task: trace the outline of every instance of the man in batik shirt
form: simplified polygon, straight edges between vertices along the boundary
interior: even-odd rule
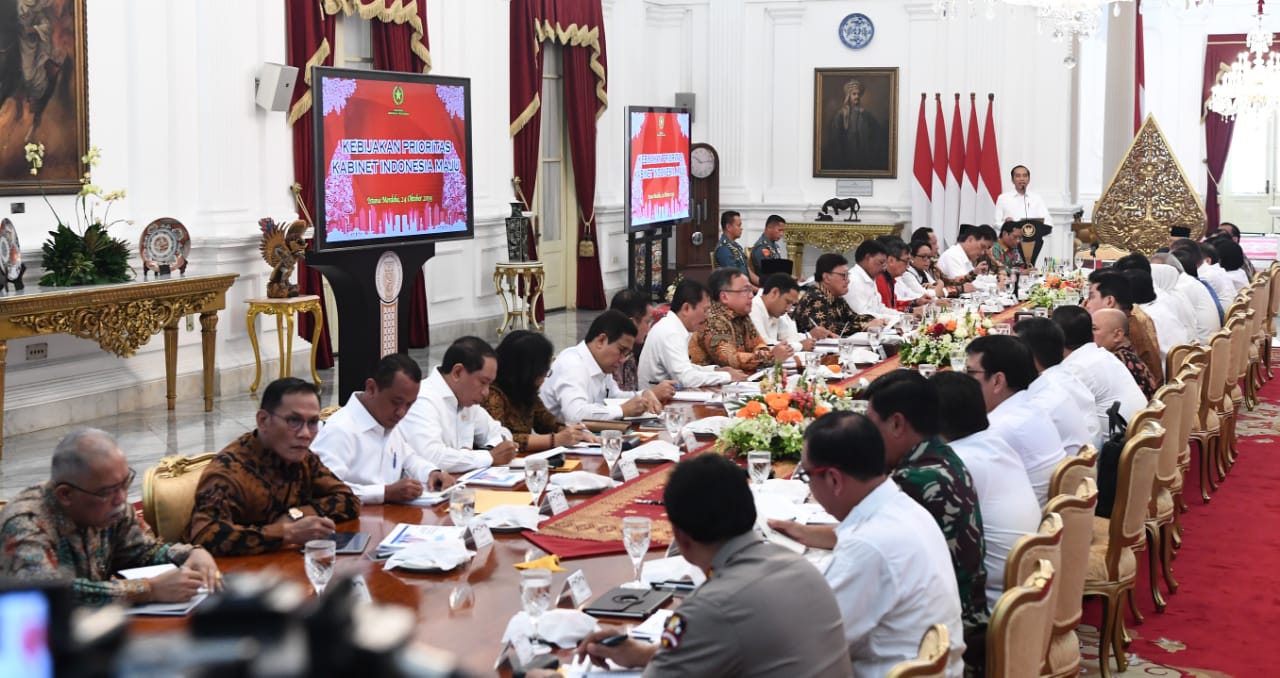
[[[1158,384],[1146,365],[1134,350],[1128,336],[1129,320],[1122,310],[1108,308],[1100,308],[1092,313],[1093,333],[1094,342],[1100,347],[1109,351],[1119,359],[1130,373],[1146,398],[1151,399],[1158,388]]]
[[[1000,234],[991,251],[991,258],[997,266],[997,271],[1010,273],[1025,266],[1019,245],[1021,241],[1020,229],[1012,222],[1005,222],[1001,227]]]
[[[142,528],[126,496],[135,475],[115,440],[107,432],[84,428],[68,435],[56,446],[51,465],[51,479],[23,491],[0,512],[0,537],[4,546],[0,556],[0,576],[16,581],[70,581],[73,599],[79,604],[178,602],[190,600],[202,586],[208,590],[220,588],[221,576],[211,555],[203,549],[185,544],[163,544]],[[111,578],[121,569],[164,564],[181,566],[154,577],[129,580]]]
[[[333,474],[309,448],[319,427],[320,404],[318,391],[313,384],[294,378],[284,378],[267,385],[256,419],[258,429],[245,434],[219,452],[205,470],[198,484],[192,518],[187,534],[191,542],[206,546],[220,555],[248,555],[304,545],[308,540],[328,538],[334,531],[336,523],[358,518],[360,503],[353,491]]]
[[[847,259],[841,254],[827,253],[819,257],[815,267],[815,278],[816,288],[807,292],[799,301],[792,314],[798,331],[820,339],[830,336],[847,336],[866,329],[882,325],[884,321],[871,316],[856,313],[844,298],[849,288],[849,268]]]
[[[708,282],[713,302],[708,310],[705,325],[689,338],[689,358],[694,364],[724,366],[748,372],[754,371],[763,363],[787,359],[794,354],[794,349],[787,342],[781,342],[771,349],[759,334],[750,318],[750,312],[755,290],[744,274],[736,269],[720,269],[713,273]]]

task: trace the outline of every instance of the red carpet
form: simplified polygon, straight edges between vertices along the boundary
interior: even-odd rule
[[[1182,516],[1184,528],[1183,546],[1174,563],[1174,575],[1180,585],[1178,593],[1164,596],[1169,604],[1163,614],[1155,612],[1146,575],[1145,553],[1139,554],[1137,600],[1146,622],[1140,625],[1127,622],[1134,640],[1128,652],[1156,665],[1179,668],[1185,676],[1231,676],[1235,678],[1261,678],[1280,676],[1280,659],[1276,653],[1275,625],[1280,622],[1280,588],[1276,583],[1280,562],[1280,379],[1262,388],[1260,407],[1242,413],[1239,429],[1239,459],[1208,505],[1198,497],[1197,454],[1193,449],[1192,472],[1188,476],[1186,490],[1190,511]],[[1085,609],[1084,623],[1096,626],[1100,622],[1099,606],[1092,600]],[[1133,666],[1126,675],[1178,675],[1152,672]],[[1097,656],[1095,647],[1085,649],[1090,656]]]

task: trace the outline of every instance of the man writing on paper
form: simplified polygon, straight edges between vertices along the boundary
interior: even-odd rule
[[[329,538],[338,522],[356,519],[361,504],[349,487],[337,478],[309,448],[320,426],[319,392],[314,384],[290,377],[275,380],[266,386],[256,418],[257,429],[241,436],[217,454],[203,472],[197,487],[191,522],[186,532],[189,541],[206,547],[220,555],[249,555],[304,545],[308,540]]]
[[[0,575],[16,581],[70,581],[73,598],[79,604],[174,602],[190,600],[201,587],[211,591],[221,587],[221,576],[211,555],[201,548],[183,544],[164,544],[143,530],[126,498],[135,474],[113,437],[98,429],[81,429],[64,437],[53,453],[50,480],[24,490],[0,512],[0,539],[4,540],[0,557]],[[169,563],[182,566],[153,578],[129,580],[111,579],[112,575],[122,569]]]
[[[311,444],[311,448],[332,472],[349,486],[364,504],[405,503],[420,498],[425,487],[436,491],[454,484],[453,478],[434,464],[412,451],[398,426],[418,397],[422,373],[416,361],[403,354],[389,354],[378,363],[373,377],[366,380],[365,391],[354,393],[343,408],[331,416]]]
[[[814,347],[814,339],[801,334],[796,328],[796,324],[789,314],[795,307],[800,297],[800,285],[791,275],[784,273],[775,273],[767,276],[764,280],[761,292],[753,298],[750,317],[758,333],[770,344],[787,343],[796,351],[812,351]]]

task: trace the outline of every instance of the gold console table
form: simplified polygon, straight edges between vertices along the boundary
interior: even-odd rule
[[[303,295],[289,298],[256,298],[247,300],[246,323],[255,358],[255,378],[250,388],[251,393],[256,393],[261,377],[261,360],[255,322],[257,315],[264,314],[275,316],[278,342],[280,353],[280,378],[292,375],[292,347],[294,331],[294,321],[293,317],[295,313],[310,313],[313,320],[313,328],[310,359],[311,371],[314,384],[318,387],[322,384],[316,370],[316,347],[319,341],[322,328],[322,313],[319,295]]]
[[[794,263],[793,274],[802,280],[809,273],[803,269],[803,251],[805,243],[830,252],[844,253],[857,248],[864,240],[882,235],[899,235],[906,222],[897,222],[890,224],[874,224],[836,220],[829,222],[790,222],[786,223],[785,238],[789,257]]]
[[[514,321],[518,322],[523,329],[533,326],[535,330],[541,331],[541,326],[537,321],[535,316],[537,304],[542,295],[545,274],[542,262],[538,261],[496,264],[493,279],[496,294],[502,301],[504,308],[503,325],[496,331],[500,335],[507,330],[509,323],[514,328]]]
[[[175,409],[178,323],[183,316],[195,313],[200,315],[203,360],[204,412],[212,411],[217,311],[225,308],[227,291],[239,275],[231,274],[184,276],[149,281],[65,288],[29,287],[23,290],[0,293],[0,456],[3,450],[3,411],[4,367],[8,340],[48,334],[69,334],[97,342],[103,349],[121,357],[130,357],[155,334],[164,333],[167,410]]]

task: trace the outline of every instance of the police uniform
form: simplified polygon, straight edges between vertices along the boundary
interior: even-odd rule
[[[819,570],[799,556],[764,541],[752,531],[726,541],[713,559],[709,579],[681,603],[666,624],[658,651],[643,672],[645,677],[672,676],[771,676],[841,678],[853,676],[840,611],[832,592]]]
[[[761,262],[765,260],[782,259],[781,246],[779,242],[770,240],[762,234],[752,247],[751,253],[752,261],[757,271],[761,270]]]
[[[742,246],[727,236],[722,234],[715,252],[716,268],[736,268],[748,275],[748,265],[747,256]]]

